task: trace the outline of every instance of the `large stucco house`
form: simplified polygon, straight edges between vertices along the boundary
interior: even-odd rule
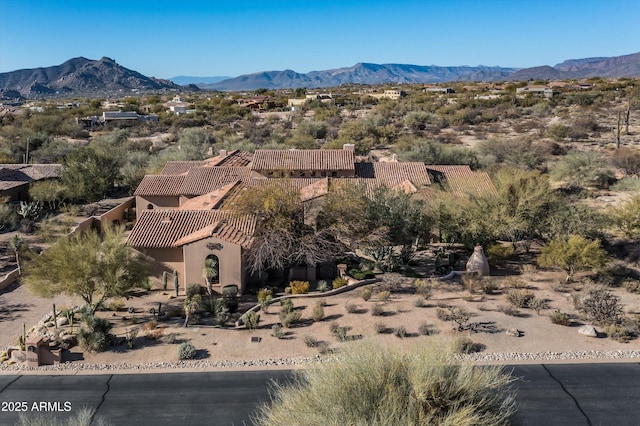
[[[360,183],[370,188],[383,184],[389,188],[412,193],[420,191],[428,192],[429,186],[436,182],[447,181],[452,192],[461,192],[469,185],[480,190],[494,190],[487,173],[473,172],[468,166],[430,166],[417,162],[398,162],[395,158],[388,162],[357,162],[352,145],[346,144],[344,149],[324,150],[258,150],[254,153],[243,151],[221,151],[218,156],[201,161],[168,161],[160,174],[145,176],[135,192],[137,219],[128,240],[129,244],[155,260],[154,273],[177,271],[181,287],[192,283],[207,284],[202,271],[207,257],[216,258],[219,272],[214,288],[218,290],[225,285],[237,284],[242,292],[255,277],[249,276],[244,265],[243,254],[251,245],[257,221],[254,217],[233,215],[232,198],[245,188],[251,188],[273,183],[291,185],[299,192],[301,202],[319,205],[334,183]],[[312,280],[329,278],[335,267],[320,266],[297,268],[298,278]]]

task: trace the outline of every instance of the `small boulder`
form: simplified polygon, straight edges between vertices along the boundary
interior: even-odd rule
[[[26,353],[20,350],[15,350],[11,352],[11,359],[15,362],[25,362],[26,360]]]
[[[59,317],[56,322],[57,326],[59,327],[67,325],[69,322],[68,318],[66,316],[64,317]]]
[[[581,335],[589,337],[598,337],[598,333],[595,327],[591,325],[584,325],[580,327],[579,326],[578,333]]]
[[[505,333],[507,336],[516,337],[520,337],[521,334],[519,330],[515,329],[507,329]]]

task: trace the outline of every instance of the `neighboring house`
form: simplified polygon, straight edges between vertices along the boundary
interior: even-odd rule
[[[5,197],[9,197],[9,201],[27,201],[29,198],[28,192],[30,183],[36,181],[59,178],[62,172],[62,166],[59,164],[0,164],[0,198]]]
[[[117,123],[120,125],[131,125],[146,121],[157,122],[159,117],[155,114],[141,115],[133,111],[106,111],[100,116],[89,116],[76,118],[76,122],[82,125],[86,128],[91,128],[104,125]]]
[[[456,92],[453,88],[447,87],[429,86],[431,87],[427,87],[423,88],[423,92],[441,93],[448,94],[452,94]]]
[[[531,94],[539,96],[542,96],[546,98],[551,98],[559,94],[560,92],[555,90],[552,88],[545,86],[528,85],[524,87],[516,88],[516,95],[522,95]]]
[[[400,99],[406,96],[406,92],[405,92],[401,90],[394,89],[392,90],[386,90],[382,93],[370,93],[369,95],[375,98],[380,99],[390,99],[395,100]]]
[[[254,154],[244,151],[221,151],[218,156],[201,161],[169,161],[159,175],[147,175],[135,191],[137,219],[129,237],[129,244],[155,260],[155,273],[177,271],[183,288],[192,283],[206,284],[203,274],[204,261],[209,256],[217,256],[220,271],[219,279],[214,288],[219,291],[223,285],[237,284],[242,292],[256,277],[248,276],[242,254],[250,248],[257,219],[250,217],[240,217],[233,213],[235,200],[246,189],[275,184],[289,187],[297,191],[307,213],[307,220],[322,207],[325,195],[346,185],[359,185],[370,195],[376,187],[383,187],[408,193],[423,192],[426,196],[432,183],[439,182],[456,194],[472,192],[495,191],[487,173],[474,172],[467,166],[428,166],[420,162],[398,162],[396,157],[387,162],[356,162],[352,144],[345,144],[343,149],[323,150],[257,150]],[[330,278],[336,265],[318,265],[291,269],[294,277],[311,281]]]

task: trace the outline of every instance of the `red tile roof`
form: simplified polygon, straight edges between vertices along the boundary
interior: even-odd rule
[[[473,172],[468,165],[427,165],[428,172],[433,175],[434,181],[446,183],[454,194],[459,195],[472,194],[476,195],[490,193],[496,193],[496,190],[489,176],[486,172]]]
[[[180,189],[181,195],[190,196],[195,196],[202,195],[221,188],[224,186],[237,181],[245,182],[255,180],[250,169],[246,167],[222,167],[203,167],[193,168],[189,170]]]
[[[178,209],[183,210],[211,210],[219,207],[224,199],[229,193],[240,181],[236,181],[221,188],[203,195],[192,198],[182,203]]]
[[[205,211],[201,210],[145,210],[137,220],[128,238],[128,244],[137,248],[165,248],[178,247],[185,244],[212,236],[246,248],[250,246],[255,229],[256,221],[253,217],[236,215],[228,211],[218,210]]]
[[[225,157],[223,157],[214,165],[218,166],[239,167],[245,167],[250,165],[253,160],[254,154],[250,152],[241,150],[235,150],[231,152]]]
[[[183,174],[187,172],[191,169],[196,167],[200,167],[207,166],[209,163],[206,161],[168,161],[165,165],[160,174],[163,175],[178,175]]]
[[[258,171],[276,171],[280,170],[303,171],[327,171],[350,170],[354,170],[354,152],[349,150],[335,149],[333,150],[259,150],[255,152],[251,169]]]
[[[177,196],[181,195],[181,188],[185,180],[185,175],[146,175],[142,180],[133,194],[139,196]]]
[[[364,178],[372,178],[380,180],[390,186],[396,186],[407,180],[417,186],[421,186],[430,185],[431,181],[425,164],[420,162],[388,162],[360,163],[355,163],[355,172],[356,176]]]
[[[60,176],[62,172],[62,166],[59,164],[0,164],[0,190],[5,190],[26,184],[33,181],[56,178]]]
[[[227,167],[245,167],[249,165],[253,158],[253,153],[247,151],[237,150],[233,150],[225,156],[217,156],[199,161],[168,161],[164,167],[160,174],[165,175],[177,175],[186,173],[193,168],[200,167],[229,166]]]

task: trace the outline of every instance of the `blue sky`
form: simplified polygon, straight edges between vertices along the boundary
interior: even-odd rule
[[[231,76],[262,71],[291,69],[304,72],[349,66],[362,62],[450,66],[469,65],[494,65],[520,67],[555,64],[567,59],[630,54],[640,51],[640,31],[638,27],[640,0],[401,0],[313,1],[263,0],[259,1],[119,0],[0,0],[0,72],[57,65],[79,55],[93,60],[108,56],[124,66],[150,76],[165,78],[181,75],[198,76]]]

